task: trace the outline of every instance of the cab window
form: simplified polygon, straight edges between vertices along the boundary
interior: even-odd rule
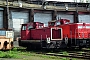
[[[6,35],[6,31],[2,30],[0,30],[0,36],[5,36]]]
[[[78,28],[83,28],[83,26],[78,26]]]
[[[26,30],[26,26],[22,26],[22,30]]]
[[[86,28],[90,28],[90,26],[86,26]]]
[[[60,22],[56,22],[56,25],[60,25]]]
[[[28,30],[32,29],[34,27],[32,26],[28,26]]]
[[[52,26],[56,25],[55,24],[55,22],[53,22],[49,25]]]

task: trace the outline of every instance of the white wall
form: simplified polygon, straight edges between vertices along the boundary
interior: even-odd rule
[[[90,3],[90,0],[87,1]]]

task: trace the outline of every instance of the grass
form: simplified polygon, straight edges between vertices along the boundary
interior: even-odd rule
[[[20,55],[19,57],[18,52],[13,51],[9,50],[11,51],[0,51],[0,58],[20,58]]]
[[[1,52],[0,50],[0,58],[18,58],[20,57],[16,55],[18,54],[15,54],[7,52]]]
[[[65,58],[60,59],[63,60],[78,60],[74,58],[73,59]]]
[[[8,51],[0,51],[0,58],[12,58],[25,60],[29,60],[28,59],[28,58],[33,60],[35,59],[31,59],[33,58],[31,57],[38,58],[37,60],[41,60],[39,59],[44,60],[70,60],[70,58],[65,58],[61,57],[51,56],[40,54],[35,54],[37,53],[30,51],[32,52],[28,51],[23,50],[25,51],[22,50],[24,49],[19,50],[16,48],[13,49]],[[61,52],[65,55],[67,55],[69,54],[65,51]],[[71,60],[78,60],[73,58],[72,58]],[[44,59],[41,59],[42,58]],[[26,58],[27,58],[27,59],[26,59]]]
[[[64,55],[69,55],[68,52],[64,51],[63,54]]]

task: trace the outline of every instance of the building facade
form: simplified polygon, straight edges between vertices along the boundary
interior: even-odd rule
[[[83,22],[90,23],[89,18],[90,20],[90,16],[89,3],[83,3],[67,2],[50,2],[52,1],[48,2],[43,2],[41,5],[41,2],[35,1],[38,3],[32,2],[33,3],[22,2],[20,3],[15,1],[11,2],[8,2],[8,8],[10,9],[7,9],[7,6],[6,1],[0,1],[0,29],[4,28],[5,29],[13,29],[13,30],[15,34],[15,36],[14,34],[15,38],[20,36],[20,34],[21,24],[25,23],[34,22],[42,22],[46,25],[44,26],[48,26],[48,21],[55,20],[57,20],[61,18],[64,19],[68,19],[70,20],[70,24],[71,23]],[[9,12],[6,11],[9,10]],[[9,20],[8,18],[9,16]]]
[[[90,0],[88,0],[88,3],[90,3]]]

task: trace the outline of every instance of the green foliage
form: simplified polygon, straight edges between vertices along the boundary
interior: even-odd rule
[[[37,57],[44,58],[48,60],[49,59],[62,60],[69,60],[71,59],[68,58],[64,58],[60,57],[62,58],[54,56],[50,56],[39,54],[34,53],[36,52],[28,51],[30,52],[26,51],[18,50],[19,49],[15,48],[9,51],[0,51],[0,58],[17,58],[30,57]],[[60,52],[64,55],[68,55],[68,52],[66,51],[62,51]],[[78,60],[73,58],[70,60],[76,60]]]
[[[0,58],[19,58],[18,53],[17,55],[15,51],[10,51],[12,50],[8,51],[0,51]]]
[[[73,59],[68,58],[63,58],[60,60],[78,60],[74,58],[71,58]]]
[[[62,58],[61,60],[68,60],[66,58]]]
[[[17,48],[13,48],[12,51],[17,51]]]
[[[65,51],[64,53],[63,51],[63,55],[67,55],[69,54]]]
[[[75,58],[71,59],[74,60],[78,60]]]
[[[14,54],[6,54],[8,53],[4,54],[1,58],[16,58],[18,57]]]

